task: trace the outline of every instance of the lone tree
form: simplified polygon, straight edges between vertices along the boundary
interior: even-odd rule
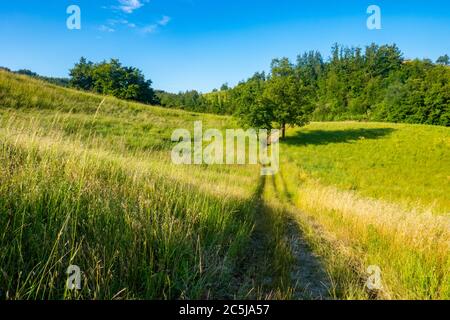
[[[271,67],[271,74],[266,84],[262,99],[264,105],[269,106],[272,116],[272,121],[282,130],[282,138],[286,137],[286,126],[289,125],[305,126],[310,120],[310,115],[313,110],[311,103],[308,101],[309,89],[304,84],[295,68],[287,58],[273,60]]]
[[[313,107],[308,98],[311,89],[304,85],[299,73],[294,66],[287,58],[273,60],[271,67],[271,74],[266,78],[265,73],[257,73],[247,81],[239,84],[234,90],[235,99],[236,115],[243,125],[267,129],[280,128],[282,132],[282,138],[286,138],[286,129],[287,125],[291,125],[304,126],[309,122]]]
[[[437,60],[436,63],[439,64],[447,66],[450,65],[450,58],[446,53],[444,56],[440,56]]]

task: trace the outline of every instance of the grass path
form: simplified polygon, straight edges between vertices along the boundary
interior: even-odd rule
[[[295,285],[294,299],[306,299],[317,300],[330,298],[330,294],[331,284],[323,265],[323,264],[318,255],[313,252],[304,234],[294,220],[289,219],[287,227],[287,235],[294,258],[294,262],[290,277]]]
[[[300,300],[316,300],[330,298],[331,283],[320,258],[313,251],[295,218],[298,213],[290,211],[293,207],[291,203],[283,202],[283,194],[273,193],[272,177],[264,177],[262,183],[260,199],[256,207],[256,226],[253,234],[251,248],[252,253],[251,258],[254,268],[250,268],[251,272],[259,275],[260,287],[267,292],[268,288],[276,288],[276,291],[269,294],[269,298],[280,298]]]

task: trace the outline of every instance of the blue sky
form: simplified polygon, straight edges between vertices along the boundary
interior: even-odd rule
[[[435,58],[445,53],[450,53],[450,0],[373,0],[313,1],[295,0],[141,0],[16,0],[0,2],[0,65],[13,69],[28,68],[43,75],[54,76],[67,76],[69,69],[82,55],[95,62],[111,58],[119,58],[123,64],[139,67],[153,81],[155,88],[171,91],[194,89],[207,92],[226,82],[233,85],[259,71],[268,70],[272,58],[286,56],[293,59],[300,53],[310,49],[318,50],[327,56],[333,43],[362,46],[372,43],[397,43],[407,58]],[[379,5],[382,15],[382,30],[367,30],[367,7],[372,4]],[[82,30],[70,30],[66,29],[67,7],[74,4],[81,8]]]

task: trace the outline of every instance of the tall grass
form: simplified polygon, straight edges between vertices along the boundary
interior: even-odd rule
[[[268,283],[258,274],[267,274],[273,261],[268,258],[264,267],[256,265],[248,256],[255,245],[255,226],[260,219],[257,206],[261,191],[258,166],[173,166],[170,160],[170,135],[175,128],[191,128],[194,120],[203,120],[206,127],[226,128],[234,125],[233,119],[158,108],[56,87],[39,81],[0,71],[0,299],[174,299],[287,297],[287,289],[280,287],[276,276]],[[82,291],[72,291],[65,289],[68,265],[78,265],[83,272]],[[270,250],[277,244],[267,240],[263,245],[257,244],[262,251]]]
[[[193,128],[193,121],[202,120],[206,128],[226,129],[237,126],[232,118],[164,109],[71,90],[0,71],[0,299],[138,299],[269,298],[280,299],[318,297],[324,291],[319,287],[310,289],[291,275],[300,262],[292,240],[293,232],[306,239],[328,274],[329,297],[340,299],[386,298],[391,299],[450,299],[450,209],[450,188],[449,128],[375,123],[315,123],[299,130],[291,130],[281,149],[281,172],[273,178],[261,179],[257,166],[175,166],[170,162],[171,134],[175,128]],[[383,291],[367,291],[365,284],[368,265],[379,265],[382,271]],[[68,265],[78,265],[83,272],[82,291],[72,291],[65,289]],[[290,227],[295,220],[299,230]]]
[[[194,298],[219,297],[230,292],[222,285],[231,282],[234,261],[239,257],[252,229],[252,197],[235,198],[229,197],[224,203],[223,198],[200,191],[194,186],[145,170],[145,163],[86,150],[64,142],[40,137],[20,134],[10,138],[2,135],[0,158],[2,163],[0,202],[2,217],[0,225],[1,252],[2,284],[7,298],[58,298],[64,295],[64,270],[71,264],[79,265],[83,271],[85,285],[79,295],[83,298]]]

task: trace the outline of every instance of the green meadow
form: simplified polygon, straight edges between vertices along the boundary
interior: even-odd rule
[[[294,163],[312,178],[326,185],[332,185],[342,190],[356,191],[364,196],[403,204],[412,208],[422,207],[428,208],[437,213],[450,213],[450,128],[435,126],[376,123],[363,123],[351,122],[325,123],[313,123],[305,128],[293,130],[283,146],[287,161]]]
[[[436,126],[354,122],[334,122],[312,123],[302,128],[290,128],[281,146],[281,171],[273,177],[260,177],[260,167],[248,165],[174,166],[170,158],[172,131],[177,128],[193,129],[193,122],[201,120],[206,128],[226,129],[239,127],[232,117],[204,114],[150,106],[60,87],[0,70],[0,299],[287,299],[320,298],[353,299],[450,299],[450,128]],[[366,289],[367,267],[376,264],[382,271],[383,288],[375,292]],[[77,265],[83,270],[81,291],[71,291],[66,288],[68,265]],[[323,271],[320,275],[306,272],[303,265]],[[312,255],[299,255],[299,244]]]
[[[282,143],[281,172],[273,178],[266,191],[268,200],[283,207],[283,212],[298,222],[305,236],[313,249],[322,259],[323,266],[331,280],[331,296],[337,298],[360,299],[378,298],[385,299],[449,299],[450,292],[450,129],[445,127],[400,124],[337,122],[311,123],[305,128],[290,130],[287,139]],[[381,269],[382,290],[371,292],[365,287],[368,266],[377,266]]]

